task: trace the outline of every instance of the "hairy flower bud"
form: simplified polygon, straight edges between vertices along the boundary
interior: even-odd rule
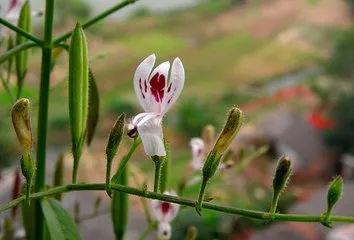
[[[200,215],[205,190],[207,183],[211,177],[213,177],[219,167],[220,162],[223,155],[231,143],[238,132],[242,124],[243,114],[241,110],[235,107],[230,110],[226,123],[224,127],[217,140],[213,148],[208,155],[202,170],[203,178],[199,194],[198,201],[196,205],[196,210]]]
[[[14,128],[22,150],[21,167],[22,173],[26,179],[27,184],[26,189],[26,201],[29,202],[29,196],[32,186],[33,180],[35,173],[36,169],[36,165],[33,159],[31,154],[32,146],[32,136],[30,116],[30,100],[22,98],[18,100],[14,105],[12,109],[12,120]]]
[[[291,162],[289,158],[287,157],[282,157],[278,162],[273,180],[273,196],[271,205],[270,212],[274,214],[276,210],[280,195],[284,190],[289,180],[291,172]]]
[[[335,205],[340,199],[342,195],[343,189],[343,180],[341,176],[337,176],[330,182],[327,194],[327,210],[324,215],[325,217],[325,219],[323,223],[321,223],[330,228],[330,215],[332,210]]]
[[[221,133],[218,138],[217,142],[215,143],[214,150],[216,151],[217,155],[222,155],[226,150],[229,146],[238,132],[242,124],[242,122],[243,114],[241,110],[235,107],[230,110],[227,121]]]
[[[31,129],[30,112],[30,102],[28,99],[22,98],[17,101],[14,105],[11,112],[12,114],[12,120],[15,131],[22,150],[22,154],[27,154],[31,152],[32,146],[32,133]]]

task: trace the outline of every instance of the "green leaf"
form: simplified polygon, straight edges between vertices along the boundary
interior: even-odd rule
[[[115,235],[117,240],[122,240],[124,236],[126,230],[128,219],[128,195],[125,193],[117,191],[114,191],[112,200],[111,211],[112,222]],[[127,165],[123,171],[123,172],[118,180],[118,183],[123,185],[127,185],[128,175],[128,167]]]
[[[81,238],[74,222],[72,218],[60,204],[57,200],[45,198],[41,200],[41,205],[44,218],[48,231],[51,240],[76,240]]]
[[[23,50],[25,51],[21,51],[16,54],[16,62],[17,84],[17,98],[19,98],[20,97],[23,85],[23,81],[24,81],[28,66],[28,60],[29,50]],[[26,1],[22,7],[19,18],[18,23],[18,27],[19,27],[29,33],[33,32],[32,31],[32,14],[31,7],[29,1]],[[16,38],[16,46],[26,43],[29,40],[17,33]]]
[[[99,94],[95,78],[93,73],[91,69],[89,69],[89,109],[88,113],[87,132],[87,143],[88,147],[91,144],[97,125],[99,118]]]
[[[72,35],[71,43],[69,51],[69,110],[72,141],[72,150],[74,159],[73,182],[75,183],[77,179],[77,173],[83,145],[85,141],[86,136],[88,113],[88,108],[89,104],[88,100],[89,92],[89,81],[88,52],[86,38],[82,28],[80,24],[77,24]]]

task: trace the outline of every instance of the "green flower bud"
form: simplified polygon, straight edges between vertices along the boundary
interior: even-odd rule
[[[282,157],[278,162],[273,180],[273,196],[271,205],[270,212],[274,214],[276,210],[280,195],[284,190],[285,189],[290,177],[291,173],[291,162],[289,158],[287,157]]]
[[[107,165],[106,168],[106,187],[108,195],[111,196],[110,185],[111,177],[111,173],[112,163],[114,158],[117,152],[124,133],[125,118],[125,114],[121,114],[118,118],[113,127],[111,131],[109,136],[108,141],[106,148]]]
[[[19,99],[14,105],[11,112],[12,114],[12,120],[15,131],[22,150],[21,165],[22,174],[26,179],[27,184],[26,189],[26,200],[28,203],[31,189],[36,169],[36,165],[33,159],[31,154],[32,148],[32,136],[30,114],[30,101],[27,99]]]
[[[85,141],[87,130],[88,109],[89,85],[88,52],[86,38],[82,28],[80,24],[77,24],[73,32],[71,39],[71,43],[69,51],[69,110],[72,141],[72,150],[74,159],[73,182],[75,183],[77,179],[77,173],[83,145]]]
[[[32,133],[31,129],[30,112],[30,102],[28,99],[22,98],[17,101],[14,105],[11,112],[12,114],[12,122],[19,142],[22,150],[22,154],[27,154],[31,152],[32,148]]]
[[[330,182],[327,194],[327,210],[325,214],[325,219],[323,223],[326,226],[330,227],[330,215],[335,205],[340,199],[342,195],[343,189],[343,180],[341,176],[337,176]]]
[[[214,146],[210,153],[208,155],[202,170],[203,178],[199,194],[198,201],[196,205],[196,209],[199,214],[201,213],[201,207],[207,182],[214,176],[219,166],[222,157],[225,152],[228,148],[238,132],[242,124],[243,114],[241,110],[235,107],[230,110],[227,121]]]

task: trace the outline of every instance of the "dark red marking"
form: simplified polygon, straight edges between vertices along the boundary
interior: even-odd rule
[[[171,204],[167,202],[163,202],[161,205],[161,208],[162,212],[164,215],[168,213],[171,207]]]
[[[139,79],[139,86],[143,99],[145,99],[145,96],[143,92],[141,83],[141,79]],[[146,81],[145,80],[145,82],[146,82]],[[146,92],[146,91],[145,90],[145,92]]]
[[[145,94],[147,91],[147,81],[145,79],[144,84]]]
[[[156,102],[162,102],[162,100],[164,96],[165,80],[165,76],[161,74],[157,73],[151,78],[150,82],[150,86],[151,92],[152,93],[154,97]]]
[[[168,88],[167,91],[169,93],[171,89],[172,85],[172,83],[170,83]]]

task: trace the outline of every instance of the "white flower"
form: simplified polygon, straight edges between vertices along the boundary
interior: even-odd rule
[[[198,171],[196,170],[201,170],[202,166],[203,166],[203,162],[205,154],[205,146],[204,141],[200,138],[192,138],[190,142],[190,143],[192,154],[191,166],[193,170]]]
[[[181,61],[179,58],[175,58],[172,64],[170,75],[169,78],[170,62],[165,62],[159,65],[153,70],[156,58],[154,54],[152,54],[145,59],[137,68],[134,77],[134,89],[140,104],[145,112],[136,115],[132,122],[135,130],[137,130],[143,142],[145,153],[150,156],[165,156],[166,152],[164,147],[163,140],[162,119],[164,115],[178,98],[184,86],[185,75],[183,66]]]
[[[179,209],[179,205],[168,202],[161,201],[157,200],[151,200],[150,202],[151,212],[155,220],[157,220],[158,224],[158,232],[157,230],[159,240],[166,240],[170,239],[171,235],[171,226],[170,224],[173,219],[177,216]],[[164,194],[169,195],[176,196],[176,193],[173,191],[169,192],[165,190]]]

